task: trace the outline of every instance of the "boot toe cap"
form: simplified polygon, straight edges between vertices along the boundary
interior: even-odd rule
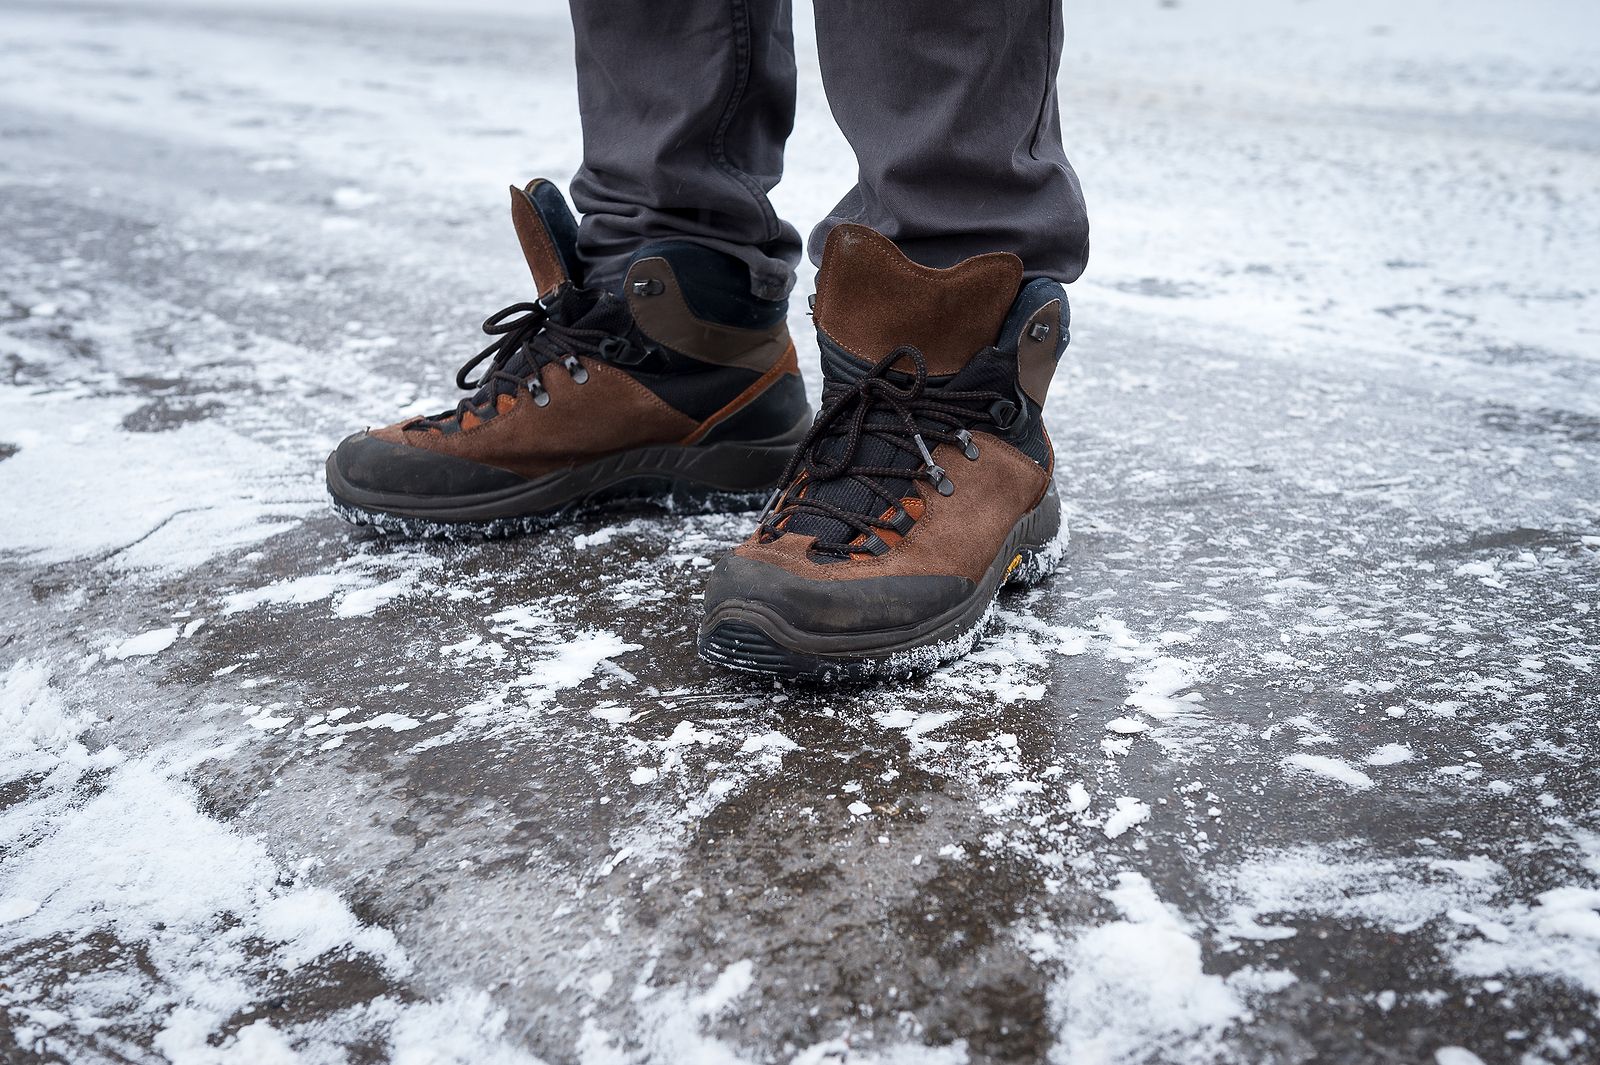
[[[337,446],[328,461],[329,486],[338,496],[350,493],[397,495],[415,497],[454,497],[492,492],[515,487],[526,480],[512,472],[448,454],[385,439],[366,430],[349,436]]]
[[[813,579],[763,561],[730,554],[715,566],[705,592],[705,611],[708,622],[732,608],[747,607],[775,616],[797,631],[827,635],[881,633],[917,628],[964,605],[977,587],[972,581],[960,576],[929,574],[842,578],[821,573]]]

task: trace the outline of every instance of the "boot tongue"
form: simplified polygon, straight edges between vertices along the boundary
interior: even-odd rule
[[[871,365],[901,345],[915,346],[925,355],[930,376],[958,373],[978,351],[995,343],[1021,285],[1022,264],[1016,256],[1003,252],[980,255],[943,270],[926,267],[909,261],[893,242],[868,227],[844,222],[829,232],[818,276],[814,320],[824,339],[855,359]],[[912,369],[907,358],[896,369]]]
[[[995,359],[973,359],[976,354],[996,343],[1019,290],[1022,271],[1020,260],[1008,253],[984,254],[943,270],[924,267],[909,261],[891,241],[865,226],[842,224],[832,229],[825,244],[813,311],[818,330],[824,376],[831,383],[851,383],[864,375],[869,366],[899,347],[909,345],[923,352],[930,377],[954,377],[950,387],[989,388],[1007,372]],[[916,494],[913,480],[922,460],[870,433],[859,439],[853,465],[906,470],[903,477],[879,475],[873,477],[893,499]],[[852,477],[812,483],[807,495],[860,515],[877,517],[886,504]],[[787,523],[785,530],[835,543],[849,540],[853,532],[844,522],[812,512],[800,512]],[[816,444],[820,456],[835,459],[849,442],[843,434],[834,434]],[[908,384],[915,366],[908,356],[898,361],[888,375],[895,383]]]
[[[540,297],[547,296],[566,282],[582,283],[576,246],[577,228],[575,220],[558,188],[547,180],[535,179],[522,189],[511,187],[511,210],[513,223]]]

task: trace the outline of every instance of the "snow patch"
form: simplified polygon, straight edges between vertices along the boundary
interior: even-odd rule
[[[1050,1061],[1059,1065],[1108,1065],[1162,1057],[1162,1051],[1184,1050],[1184,1057],[1203,1058],[1201,1051],[1244,1011],[1239,999],[1223,978],[1205,972],[1200,947],[1186,924],[1157,897],[1147,878],[1137,873],[1123,873],[1105,897],[1121,912],[1123,918],[1086,931],[1071,944],[1064,962],[1068,975],[1053,986],[1049,995],[1050,1010],[1060,1037],[1050,1053]]]
[[[540,1065],[504,1040],[505,1016],[483,993],[449,989],[441,1001],[404,1001],[384,993],[325,1018],[280,1027],[260,1019],[225,1037],[228,1020],[276,995],[280,979],[333,952],[366,959],[383,978],[403,978],[413,966],[388,930],[362,923],[339,896],[327,888],[296,884],[259,842],[200,812],[194,791],[153,755],[135,761],[83,760],[78,735],[84,721],[67,713],[39,665],[19,663],[0,681],[0,718],[21,726],[4,737],[3,766],[54,760],[56,785],[0,810],[0,833],[8,858],[0,868],[0,955],[26,959],[41,948],[72,951],[96,936],[133,947],[41,983],[27,967],[0,972],[13,995],[24,995],[31,1030],[54,1042],[57,1029],[73,1030],[68,1046],[83,1044],[82,1018],[106,1017],[154,1031],[153,1045],[163,1058],[191,1065],[341,1060],[352,1039],[389,1043],[392,1061]],[[85,774],[97,766],[112,766],[104,776]]]
[[[87,558],[120,568],[171,574],[186,571],[234,548],[255,543],[293,526],[289,519],[312,509],[284,495],[274,476],[294,472],[300,457],[247,439],[207,419],[157,433],[128,432],[121,423],[141,405],[138,397],[86,395],[80,388],[0,388],[0,423],[15,427],[56,426],[49,434],[28,427],[7,434],[18,451],[0,464],[0,496],[13,514],[71,513],[71,521],[10,521],[0,524],[0,551],[25,555],[40,564]],[[237,471],[252,471],[253,482],[241,482]],[[181,457],[202,455],[206,461],[184,461]]]
[[[1115,839],[1126,833],[1130,829],[1149,820],[1151,813],[1151,807],[1138,799],[1124,796],[1116,799],[1114,812],[1107,818],[1103,826],[1103,833],[1107,838]]]
[[[1446,1046],[1435,1051],[1434,1058],[1436,1065],[1484,1065],[1482,1059],[1474,1053],[1460,1046]]]
[[[1410,761],[1414,758],[1414,753],[1411,748],[1404,744],[1398,743],[1391,743],[1380,746],[1369,753],[1366,759],[1367,764],[1374,766],[1387,766],[1399,764]]]
[[[959,712],[954,711],[932,712],[923,712],[904,707],[898,707],[892,710],[878,713],[873,715],[875,721],[884,728],[902,731],[908,739],[917,739],[937,729],[961,716]]]
[[[1335,757],[1298,752],[1283,759],[1283,765],[1289,769],[1303,772],[1344,785],[1354,790],[1365,790],[1374,786],[1373,778]]]
[[[360,573],[348,571],[313,574],[279,581],[259,588],[242,591],[228,596],[223,600],[222,613],[226,616],[268,605],[303,605],[329,598],[343,590],[360,586],[366,578]]]
[[[116,660],[125,660],[129,658],[153,656],[170,647],[179,637],[180,631],[178,627],[170,627],[148,631],[122,641],[105,652],[106,658]]]
[[[694,1000],[693,1007],[696,1013],[702,1016],[714,1016],[724,1011],[738,998],[748,992],[753,982],[754,964],[749,958],[731,964],[724,969],[710,988]]]
[[[418,576],[414,573],[408,573],[381,584],[351,591],[342,596],[334,606],[334,616],[342,619],[360,616],[371,616],[380,607],[409,593],[417,585]]]
[[[783,752],[798,749],[798,744],[778,731],[770,731],[763,734],[750,736],[741,744],[740,752],[746,754],[767,751]]]
[[[0,678],[0,782],[49,771],[61,762],[82,762],[88,755],[80,739],[81,734],[95,719],[69,711],[59,692],[50,683],[50,670],[42,663],[24,659],[12,664]]]
[[[1490,919],[1478,918],[1474,923],[1484,937],[1463,944],[1453,960],[1458,971],[1464,975],[1478,977],[1515,974],[1558,978],[1595,996],[1600,996],[1600,889],[1583,886],[1567,886],[1538,893],[1532,905],[1512,904]]]
[[[1178,694],[1190,688],[1199,681],[1201,674],[1198,666],[1191,661],[1170,656],[1159,656],[1135,671],[1132,677],[1136,689],[1125,699],[1125,705],[1160,720],[1167,720],[1195,713],[1197,698],[1177,698]]]
[[[499,611],[489,618],[495,634],[520,644],[525,640],[528,651],[540,656],[530,669],[501,690],[492,693],[483,701],[464,708],[460,713],[469,717],[490,716],[517,706],[521,713],[543,710],[562,692],[581,686],[604,667],[611,666],[610,659],[641,649],[641,645],[629,642],[606,630],[590,629],[571,634],[561,632],[551,615],[534,607],[520,606]]]

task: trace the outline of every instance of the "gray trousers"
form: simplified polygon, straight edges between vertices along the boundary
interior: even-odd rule
[[[1088,226],[1080,185],[1063,151],[1056,88],[1064,32],[1060,0],[814,0],[821,71],[830,109],[858,159],[858,182],[811,232],[808,251],[816,262],[830,227],[845,220],[863,223],[891,237],[912,260],[940,268],[979,253],[1006,249],[1022,258],[1027,276],[1072,281],[1083,272],[1088,252]],[[794,121],[796,78],[791,0],[571,0],[584,157],[571,189],[580,214],[579,247],[591,285],[616,283],[641,244],[681,238],[726,251],[750,265],[754,295],[772,300],[789,292],[802,245],[796,228],[776,216],[767,195],[781,177],[784,145]]]

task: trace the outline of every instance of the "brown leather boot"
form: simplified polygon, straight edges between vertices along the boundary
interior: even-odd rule
[[[648,245],[632,261],[620,293],[584,287],[573,218],[556,186],[538,179],[512,191],[512,217],[540,298],[503,309],[485,321],[484,330],[497,339],[459,370],[456,384],[472,393],[451,410],[356,434],[344,440],[327,460],[327,482],[337,510],[351,520],[410,535],[502,535],[542,527],[605,503],[643,498],[755,507],[779,481],[807,428],[811,415],[785,319],[787,302],[754,299],[744,264],[703,246],[679,242]]]
[[[910,263],[890,241],[862,225],[840,225],[826,242],[814,306],[825,382],[822,410],[756,532],[716,567],[708,583],[698,644],[702,658],[735,668],[823,681],[915,674],[968,651],[1002,585],[1037,582],[1057,565],[1066,544],[1042,409],[1056,363],[1067,342],[1068,306],[1062,285],[1046,279],[1022,285],[1022,263],[1008,252],[978,256],[944,270]]]

